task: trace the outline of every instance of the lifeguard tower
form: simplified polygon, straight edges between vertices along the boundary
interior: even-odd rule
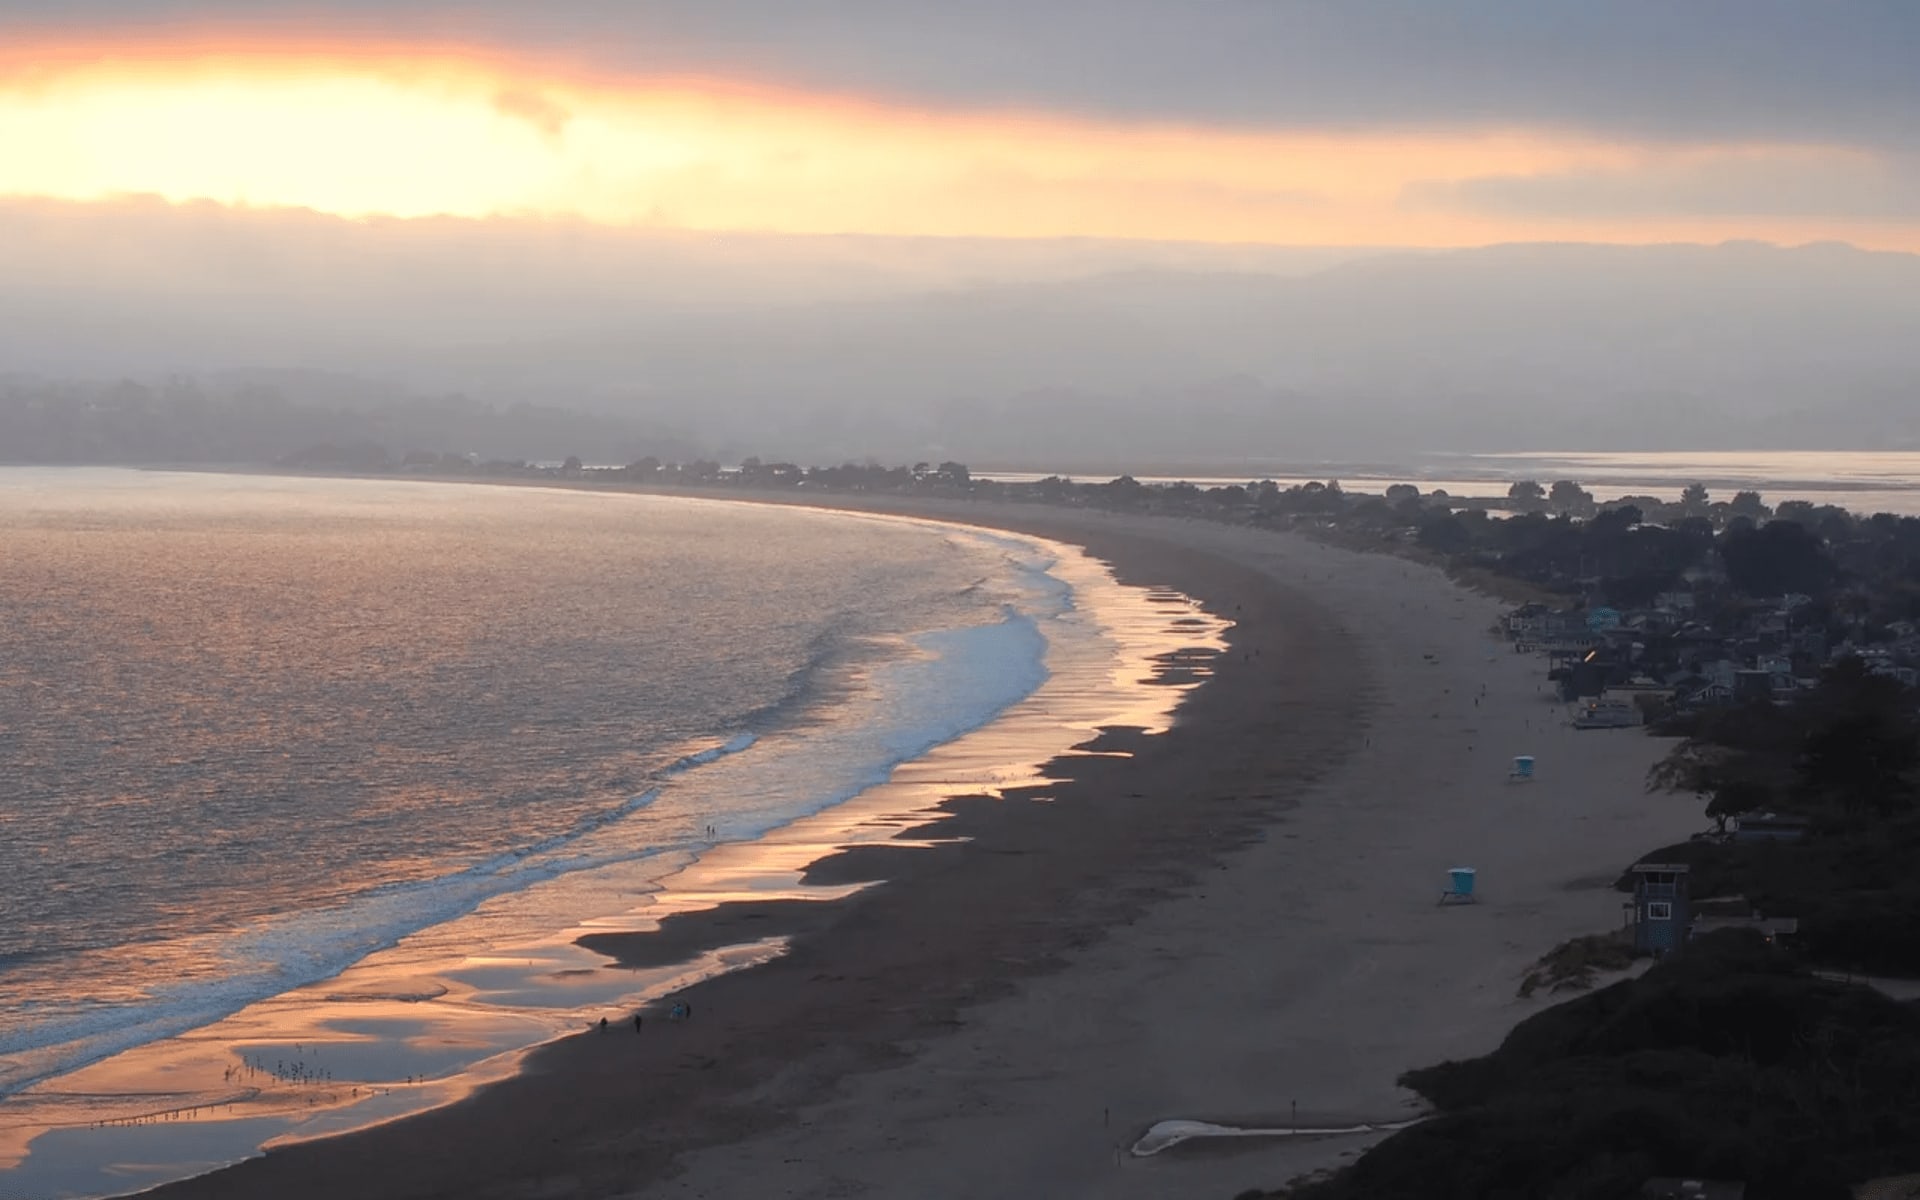
[[[1683,943],[1690,919],[1688,883],[1689,866],[1682,864],[1640,863],[1631,868],[1634,878],[1633,923],[1633,947],[1636,952],[1661,956],[1678,948]]]
[[[1450,904],[1472,904],[1477,902],[1475,894],[1476,870],[1471,867],[1456,867],[1449,869],[1449,887],[1440,894],[1438,903],[1443,906]]]
[[[1535,758],[1530,755],[1520,755],[1514,757],[1510,770],[1507,777],[1510,782],[1527,782],[1532,780],[1534,776]]]

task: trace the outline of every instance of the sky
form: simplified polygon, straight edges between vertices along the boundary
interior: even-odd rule
[[[531,219],[647,229],[990,238],[1097,238],[1306,246],[1468,246],[1511,241],[1846,243],[1920,252],[1920,5],[1904,0],[1098,0],[581,0],[283,4],[160,0],[7,0],[0,28],[0,196],[98,204],[140,197],[365,218]]]

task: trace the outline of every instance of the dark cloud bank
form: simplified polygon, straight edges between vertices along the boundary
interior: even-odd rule
[[[1131,118],[1324,127],[1516,124],[1572,128],[1645,138],[1814,140],[1876,145],[1911,145],[1920,119],[1920,6],[1904,0],[1276,0],[967,0],[550,0],[546,3],[346,0],[288,4],[233,0],[11,0],[0,15],[0,29],[127,33],[216,22],[385,36],[473,39],[567,51],[607,66],[638,72],[716,71],[934,104],[1034,107]]]

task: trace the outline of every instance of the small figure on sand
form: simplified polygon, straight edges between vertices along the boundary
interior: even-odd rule
[[[600,1032],[605,1033],[609,1027],[609,1023],[607,1018],[603,1016],[600,1020],[599,1025]]]
[[[642,1014],[636,1012],[633,1019],[634,1028],[637,1035],[642,1032],[643,1022]]]

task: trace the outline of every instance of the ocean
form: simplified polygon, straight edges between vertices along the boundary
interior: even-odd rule
[[[310,1136],[453,1098],[517,1052],[626,1000],[780,949],[755,946],[678,971],[608,976],[569,940],[583,928],[646,927],[645,905],[717,847],[753,842],[886,782],[895,768],[995,720],[1064,669],[1111,677],[1126,651],[1087,604],[1089,589],[1118,587],[1048,543],[937,524],[680,498],[454,484],[78,469],[0,468],[0,912],[0,1194],[106,1195],[232,1161],[275,1137]]]

